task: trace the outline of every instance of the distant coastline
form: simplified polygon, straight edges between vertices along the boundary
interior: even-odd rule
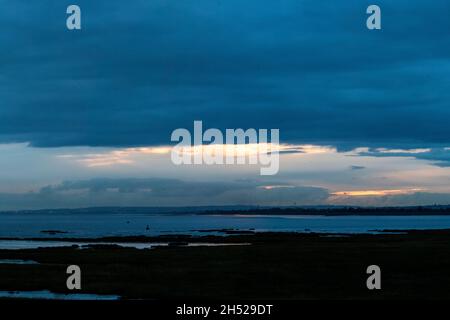
[[[412,216],[435,215],[450,215],[450,206],[417,206],[415,207],[345,207],[323,208],[304,208],[300,207],[284,208],[265,208],[242,210],[226,210],[206,211],[198,214],[226,214],[255,215],[292,215],[327,216]]]
[[[432,205],[430,206],[381,207],[334,206],[303,206],[299,207],[295,206],[285,207],[234,206],[214,206],[182,207],[100,207],[78,208],[45,209],[29,210],[6,210],[0,211],[0,216],[5,213],[30,214],[36,213],[43,214],[89,214],[93,213],[98,214],[186,214],[209,215],[300,215],[323,216],[408,216],[437,215],[450,216],[450,205]]]

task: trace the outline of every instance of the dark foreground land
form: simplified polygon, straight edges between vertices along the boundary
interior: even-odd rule
[[[0,264],[0,291],[37,290],[49,290],[55,292],[66,292],[67,265],[79,265],[82,270],[82,293],[110,294],[119,295],[126,299],[138,298],[159,299],[185,298],[216,299],[409,299],[414,298],[435,299],[450,298],[450,230],[437,231],[415,231],[404,234],[359,235],[338,237],[310,234],[257,233],[253,235],[231,235],[214,239],[207,237],[204,241],[249,242],[249,246],[197,247],[165,247],[143,250],[113,247],[31,249],[27,250],[0,250],[0,259],[21,259],[38,261],[40,265],[14,265]],[[366,287],[366,267],[373,264],[380,265],[382,273],[382,290],[369,291]]]

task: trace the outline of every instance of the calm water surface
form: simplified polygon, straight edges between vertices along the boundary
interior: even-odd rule
[[[79,214],[1,213],[0,218],[0,237],[92,237],[171,234],[217,234],[217,231],[200,232],[197,230],[237,229],[244,230],[287,232],[289,231],[306,232],[349,233],[365,233],[383,229],[441,229],[450,228],[450,216],[341,216],[337,217],[317,216],[254,216],[230,215],[144,214]],[[45,230],[53,230],[65,232],[52,235],[41,232]]]
[[[151,249],[160,246],[169,246],[169,243],[151,243],[147,242],[143,243],[137,242],[128,243],[124,242],[85,242],[63,241],[58,240],[54,241],[25,240],[24,240],[0,240],[0,250],[15,250],[26,249],[47,248],[66,247],[70,247],[75,245],[79,247],[79,249],[85,249],[92,245],[114,245],[127,248],[146,249]],[[205,243],[189,243],[180,245],[184,247],[193,247],[206,246],[210,247],[219,246],[234,246],[249,245],[249,243]],[[26,263],[20,263],[20,260],[0,260],[0,264],[28,264]],[[15,261],[15,263],[11,262]]]
[[[120,296],[110,295],[82,294],[64,294],[54,293],[47,290],[40,291],[0,291],[0,298],[10,298],[33,299],[58,300],[116,300],[120,299]]]

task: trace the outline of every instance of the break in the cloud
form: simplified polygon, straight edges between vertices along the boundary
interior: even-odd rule
[[[387,194],[380,196],[346,196],[332,197],[328,200],[333,204],[340,205],[370,206],[417,206],[418,204],[423,205],[450,204],[450,195],[447,193],[439,193],[423,192],[417,191],[419,192],[402,192],[398,194]]]
[[[290,150],[280,154],[280,173],[275,176],[260,176],[258,166],[176,166],[170,162],[170,154],[166,149],[157,147],[113,149],[107,148],[30,148],[23,144],[0,145],[0,153],[9,155],[0,159],[0,210],[102,206],[183,206],[206,205],[266,205],[270,206],[289,205],[343,204],[358,205],[399,205],[450,204],[450,168],[431,165],[433,161],[416,159],[412,157],[382,157],[359,154],[361,150],[338,152],[335,148],[307,145],[293,145],[283,146],[283,150]]]

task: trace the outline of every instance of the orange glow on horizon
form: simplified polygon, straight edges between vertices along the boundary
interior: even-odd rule
[[[345,191],[341,191],[332,193],[332,195],[337,196],[359,197],[364,196],[379,196],[398,195],[411,194],[419,191],[423,191],[423,189],[418,188],[415,188],[411,189],[397,189],[375,190],[363,190]]]
[[[266,190],[270,190],[282,188],[295,188],[294,186],[288,185],[266,185],[264,186],[260,186],[259,188]]]

